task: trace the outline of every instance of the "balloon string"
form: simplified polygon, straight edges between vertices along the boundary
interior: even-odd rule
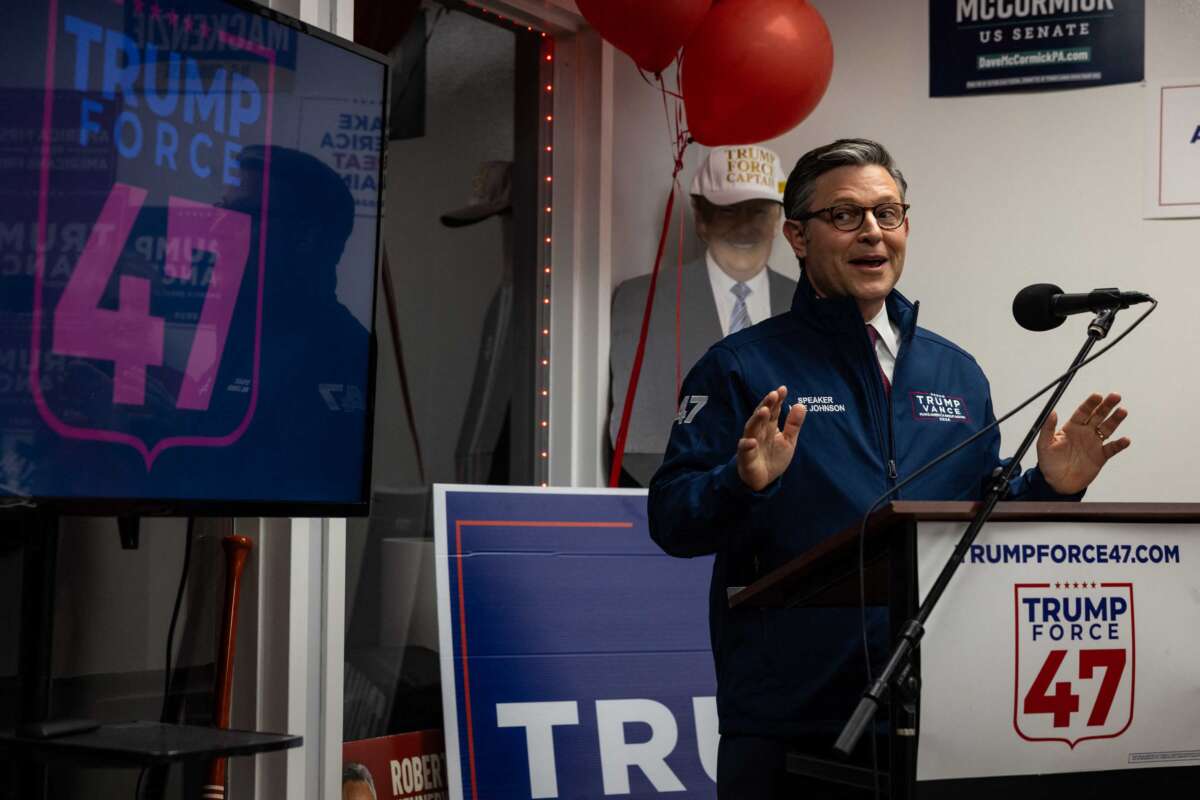
[[[685,121],[681,80],[681,75],[683,68],[682,49],[676,56],[676,68],[675,72],[676,90],[676,96],[680,99],[676,106],[677,116],[677,124],[676,129],[677,139],[682,142],[690,142],[691,138],[686,127]]]
[[[679,215],[676,280],[675,347],[675,368],[676,388],[675,397],[678,401],[681,390],[682,380],[682,344],[681,340],[682,314],[683,262],[686,218],[686,213],[684,205],[680,204]]]
[[[665,92],[678,99],[682,100],[682,94],[668,90],[663,87],[662,77],[661,73],[654,73],[654,82],[648,77],[646,71],[637,66],[638,72],[644,82],[653,87],[660,88]]]
[[[682,291],[686,212],[681,203],[679,221],[679,233],[677,245],[675,345],[676,389],[675,396],[678,400],[682,385]],[[676,147],[679,148],[677,160],[682,157],[682,153],[689,142],[685,129],[683,102],[679,99],[675,104],[675,118],[673,127]],[[676,87],[679,92],[674,96],[682,98],[680,82],[681,81],[682,55],[677,53],[675,75]],[[682,164],[677,162],[676,176]],[[664,102],[667,93],[664,86]]]
[[[686,150],[691,141],[684,129],[681,96],[667,89],[660,72],[655,77],[662,96],[667,120],[668,136],[673,139],[673,170],[669,195],[644,308],[638,343],[625,397],[617,436],[615,442],[609,481],[610,488],[619,486],[620,477],[633,407],[642,368],[659,272],[671,224],[677,190],[682,193],[678,180]],[[676,297],[676,376],[677,394],[681,378],[681,291],[684,224],[684,212],[681,208]],[[668,96],[675,97],[673,116]],[[639,72],[645,79],[645,73],[639,68]]]
[[[678,153],[679,143],[679,138],[678,131],[673,120],[669,106],[668,95],[660,74],[658,76],[659,83],[666,121],[669,146],[671,150],[673,157]]]
[[[620,477],[633,407],[645,354],[645,350],[658,277],[667,240],[670,231],[679,174],[683,166],[683,157],[689,142],[678,135],[670,190],[664,216],[642,318],[639,339],[624,401],[621,419],[615,443],[609,481],[609,486],[614,488],[619,486]]]

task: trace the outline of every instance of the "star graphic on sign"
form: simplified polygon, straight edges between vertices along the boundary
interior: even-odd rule
[[[172,26],[177,25],[179,20],[179,15],[173,8],[165,15]]]
[[[150,7],[150,16],[153,18],[159,18],[161,14],[161,7],[156,3],[152,3]]]

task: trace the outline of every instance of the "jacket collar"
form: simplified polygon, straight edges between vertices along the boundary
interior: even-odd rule
[[[819,298],[808,279],[806,271],[802,271],[793,298],[791,312],[810,323],[829,332],[846,333],[862,329],[864,324],[858,305],[851,297]],[[893,289],[885,300],[889,318],[899,328],[901,344],[907,342],[915,332],[919,305],[910,301],[897,291]]]

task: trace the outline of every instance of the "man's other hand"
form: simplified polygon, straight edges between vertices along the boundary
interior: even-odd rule
[[[737,464],[739,477],[752,490],[761,491],[783,473],[792,460],[798,435],[805,418],[807,410],[803,403],[790,406],[782,432],[779,428],[778,421],[788,393],[784,385],[766,395],[746,423],[737,447]]]
[[[1038,464],[1048,484],[1059,494],[1075,494],[1086,488],[1095,478],[1108,460],[1130,446],[1131,441],[1128,437],[1107,441],[1128,415],[1126,409],[1118,407],[1120,395],[1113,393],[1103,396],[1097,393],[1090,396],[1079,406],[1061,430],[1056,431],[1057,415],[1052,411],[1040,430],[1037,442]]]

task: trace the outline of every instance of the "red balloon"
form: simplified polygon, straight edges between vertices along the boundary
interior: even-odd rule
[[[696,141],[708,146],[761,142],[790,130],[808,116],[822,98],[831,77],[833,58],[831,36],[820,14],[804,0],[723,0],[717,2],[685,46],[682,67],[682,93],[689,132]]]
[[[577,7],[584,17],[601,36],[615,47],[629,55],[641,69],[658,74],[671,64],[679,50],[688,40],[712,5],[714,0],[577,0]]]

